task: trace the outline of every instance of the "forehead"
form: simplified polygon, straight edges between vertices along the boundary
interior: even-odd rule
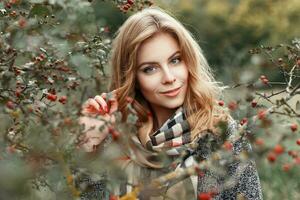
[[[142,63],[143,62],[158,62],[169,58],[170,55],[179,50],[179,45],[176,39],[169,33],[157,33],[150,38],[144,41],[141,45],[138,51],[137,56],[137,60],[138,64]]]

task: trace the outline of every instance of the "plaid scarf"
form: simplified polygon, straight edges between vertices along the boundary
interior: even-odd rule
[[[147,137],[145,145],[143,145],[136,135],[132,138],[135,144],[138,148],[135,157],[139,157],[138,154],[140,153],[146,157],[155,158],[158,153],[164,153],[171,157],[172,162],[166,166],[162,166],[157,168],[152,168],[148,166],[141,166],[133,162],[129,161],[130,164],[124,164],[124,170],[128,176],[127,181],[114,191],[114,194],[123,195],[132,192],[134,188],[133,186],[139,184],[141,180],[145,180],[150,182],[151,180],[161,176],[171,171],[180,169],[182,167],[188,167],[193,165],[195,161],[194,160],[192,155],[182,163],[181,154],[189,149],[189,145],[192,141],[189,123],[188,122],[184,113],[184,107],[179,107],[171,117],[157,130],[154,133]],[[194,190],[194,194],[197,195],[197,176],[190,176],[191,186]],[[148,199],[143,197],[142,197],[138,199]],[[175,159],[179,157],[179,160]],[[137,159],[137,163],[139,163]]]
[[[168,155],[178,155],[184,150],[180,147],[183,145],[191,142],[191,136],[190,127],[186,118],[183,107],[179,107],[173,115],[156,131],[152,135],[148,136],[146,144],[146,149],[154,151],[160,151],[165,150]]]

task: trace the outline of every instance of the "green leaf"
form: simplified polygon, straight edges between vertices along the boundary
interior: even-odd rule
[[[35,4],[31,10],[29,16],[30,17],[32,17],[36,15],[39,16],[45,16],[50,14],[50,12],[48,8],[47,7],[40,4]]]

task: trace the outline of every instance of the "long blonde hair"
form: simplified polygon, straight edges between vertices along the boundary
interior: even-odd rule
[[[128,112],[126,108],[127,103],[126,98],[128,96],[135,99],[133,106],[137,112],[139,125],[140,137],[145,137],[153,131],[153,120],[149,115],[151,111],[150,107],[139,91],[136,87],[137,55],[139,47],[147,39],[160,32],[165,32],[171,34],[178,42],[183,59],[187,65],[189,74],[187,94],[183,104],[192,133],[192,137],[196,136],[206,129],[212,129],[215,123],[216,115],[222,114],[215,103],[221,91],[219,84],[215,81],[210,68],[203,54],[202,50],[189,31],[177,20],[172,15],[157,7],[150,7],[138,12],[127,19],[117,32],[112,45],[112,52],[110,60],[110,66],[112,66],[112,81],[110,86],[110,90],[118,89],[119,110],[123,113],[123,119],[126,119]]]

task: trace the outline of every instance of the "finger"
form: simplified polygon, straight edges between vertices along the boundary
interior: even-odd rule
[[[108,93],[102,93],[101,96],[107,101],[112,101],[117,100],[116,90],[114,90]]]
[[[95,99],[91,98],[90,100],[89,98],[89,105],[92,106],[97,110],[101,109],[100,108],[100,105],[98,103]]]
[[[109,112],[107,113],[111,114],[118,110],[118,105],[117,94],[117,90],[114,90],[108,93],[103,93],[101,96],[105,98],[106,98],[106,100],[108,104],[109,108]]]
[[[126,97],[126,101],[129,103],[133,103],[134,99],[128,96]]]
[[[108,109],[106,101],[103,99],[104,98],[98,95],[94,97],[95,101],[99,103],[101,107],[101,109],[102,109],[106,112],[108,112]]]
[[[82,111],[83,114],[95,114],[99,112],[99,107],[100,107],[99,105],[94,99],[90,98],[84,105]]]
[[[111,114],[118,110],[118,102],[116,101],[110,101],[109,104],[110,108],[109,109],[109,114]]]

